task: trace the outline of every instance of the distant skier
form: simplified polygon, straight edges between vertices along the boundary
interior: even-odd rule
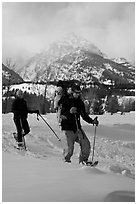
[[[84,103],[81,99],[80,96],[81,90],[79,86],[77,85],[75,85],[72,89],[72,94],[67,96],[60,99],[59,104],[60,105],[62,106],[61,111],[61,115],[62,119],[61,124],[61,128],[64,133],[65,137],[65,144],[66,142],[64,149],[64,158],[65,162],[71,162],[71,156],[73,155],[74,147],[74,143],[77,142],[80,144],[81,151],[80,154],[79,159],[79,163],[87,164],[91,163],[88,160],[89,155],[91,150],[90,143],[86,135],[81,126],[80,119],[80,115],[86,122],[97,125],[99,124],[99,120],[98,122],[97,118],[93,119],[92,120],[86,112]]]
[[[13,100],[12,109],[13,114],[14,112],[14,116],[13,118],[17,131],[17,136],[16,141],[17,139],[18,145],[19,147],[23,147],[24,143],[23,145],[22,137],[23,137],[30,132],[30,128],[27,120],[28,113],[35,113],[39,114],[39,110],[29,110],[27,106],[27,103],[23,97],[23,92],[20,90],[18,90],[16,94],[16,97],[14,101]]]

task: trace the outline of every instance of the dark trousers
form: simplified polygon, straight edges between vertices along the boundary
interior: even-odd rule
[[[22,136],[23,136],[29,133],[30,131],[29,125],[27,119],[25,118],[14,118],[14,122],[17,130],[18,138],[18,142],[22,142]],[[23,132],[24,130],[24,134]]]

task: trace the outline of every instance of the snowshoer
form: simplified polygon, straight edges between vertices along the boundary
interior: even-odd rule
[[[98,122],[97,118],[93,119],[89,117],[89,116],[86,112],[84,103],[80,97],[81,90],[79,86],[78,85],[74,85],[72,89],[73,93],[70,95],[68,95],[60,99],[59,104],[61,104],[62,108],[61,109],[61,115],[62,119],[61,124],[61,128],[64,133],[65,137],[65,145],[63,153],[65,162],[71,162],[71,158],[73,154],[74,148],[74,143],[77,142],[80,144],[81,151],[80,152],[79,159],[79,163],[83,163],[88,164],[88,159],[90,154],[91,148],[90,143],[86,135],[81,126],[80,120],[80,116],[87,122],[92,124],[98,126],[99,122]]]
[[[56,111],[57,115],[57,120],[60,127],[61,120],[60,119],[61,105],[60,107],[58,103],[62,96],[63,96],[64,92],[62,87],[60,86],[58,87],[57,88],[55,92],[54,105],[54,110]]]
[[[67,91],[63,86],[59,86],[59,88],[58,86],[55,92],[54,105],[54,110],[55,110],[57,114],[57,118],[59,126],[61,126],[61,119],[62,121],[61,110],[62,106],[61,103],[58,102],[61,100],[63,100],[64,96],[66,99],[66,96],[71,96],[73,91],[72,90],[72,86],[69,86],[67,89]]]
[[[16,97],[14,101],[13,102],[12,107],[12,111],[14,115],[13,119],[17,130],[17,136],[16,141],[17,139],[18,145],[19,147],[23,147],[24,144],[23,143],[22,137],[23,137],[30,132],[30,128],[27,120],[28,113],[35,113],[39,114],[39,110],[29,110],[27,106],[27,103],[23,97],[23,92],[20,90],[18,90],[16,94]]]

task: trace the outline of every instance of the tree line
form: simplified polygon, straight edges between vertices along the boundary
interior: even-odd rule
[[[25,91],[23,95],[24,95],[24,99],[27,101],[28,109],[34,110],[37,109],[39,110],[41,114],[45,114],[51,112],[50,107],[52,103],[53,102],[48,99],[45,99],[43,95],[41,95],[31,94]],[[3,94],[2,103],[2,113],[7,113],[11,112],[12,106],[12,104],[15,98],[16,92],[18,90],[14,90],[13,88],[13,90],[8,92],[8,96],[7,93]]]
[[[103,88],[96,86],[88,88],[84,88],[83,87],[81,96],[85,104],[86,110],[88,114],[104,114],[105,112],[109,112],[112,114],[116,113],[116,112],[120,111],[121,113],[122,114],[126,112],[135,111],[135,100],[129,97],[127,100],[123,99],[124,100],[120,103],[119,104],[118,97],[118,93],[114,90],[115,91],[109,90],[109,91]],[[49,98],[45,98],[45,95],[40,94],[38,95],[30,93],[29,93],[25,91],[24,94],[24,98],[27,102],[29,110],[30,109],[37,109],[39,110],[41,114],[47,114],[45,113],[55,112],[53,105],[54,101],[54,98],[50,99]],[[6,92],[3,94],[2,101],[2,113],[7,113],[11,112],[12,103],[15,98],[16,92],[17,90],[12,89],[14,90]],[[121,94],[121,97],[126,95]]]

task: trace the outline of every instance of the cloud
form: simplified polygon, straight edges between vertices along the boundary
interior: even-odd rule
[[[65,34],[69,32],[75,32],[80,35],[86,38],[99,47],[101,51],[106,53],[109,57],[124,57],[130,60],[134,60],[135,46],[135,4],[126,2],[122,3],[118,2],[114,3],[115,2],[86,2],[88,3],[81,2],[77,3],[61,2],[49,2],[39,3],[37,2],[25,3],[3,3],[3,56],[12,54],[16,55],[21,49],[21,54],[23,49],[28,52],[28,56],[33,53],[41,50],[46,48],[53,41],[60,38]]]
[[[118,57],[120,54],[127,57],[131,54],[133,54],[135,46],[134,47],[135,39],[135,24],[134,15],[135,13],[134,8],[134,4],[112,3],[92,3],[92,7],[90,3],[85,4],[81,3],[79,4],[72,4],[67,8],[63,9],[59,14],[65,23],[66,21],[69,27],[73,28],[84,35],[90,40],[97,43],[99,45],[101,45],[102,49],[106,50],[108,54],[113,55]]]

